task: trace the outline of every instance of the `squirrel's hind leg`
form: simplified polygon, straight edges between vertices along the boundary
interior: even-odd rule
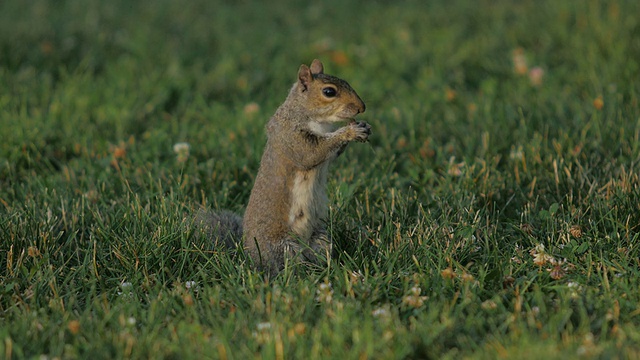
[[[283,250],[284,260],[290,264],[301,264],[321,266],[326,264],[330,261],[332,254],[332,242],[328,234],[323,229],[315,231],[307,242],[295,237],[289,238],[283,241]]]
[[[323,229],[315,230],[309,241],[309,246],[303,250],[303,256],[307,262],[317,265],[327,265],[330,261],[333,254],[333,250],[332,241],[329,234]]]
[[[316,230],[307,242],[296,237],[288,237],[284,239],[275,246],[264,246],[260,247],[255,244],[252,256],[258,268],[264,270],[270,275],[274,275],[282,271],[285,267],[301,265],[326,266],[331,258],[333,249],[330,237],[324,230]]]

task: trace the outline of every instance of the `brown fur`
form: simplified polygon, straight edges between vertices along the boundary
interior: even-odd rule
[[[298,74],[298,79],[291,89],[287,98],[277,110],[266,126],[268,138],[242,224],[244,246],[256,265],[271,274],[275,274],[284,268],[286,261],[321,263],[329,260],[332,250],[332,243],[324,225],[327,215],[327,203],[326,186],[328,166],[342,152],[350,141],[367,141],[371,127],[366,123],[353,121],[354,116],[365,111],[365,105],[348,83],[336,77],[324,74],[322,62],[314,60],[310,67],[301,64]],[[348,124],[333,131],[335,124],[345,120]],[[332,88],[336,96],[327,96],[322,90]],[[214,224],[224,225],[218,218],[214,218]]]

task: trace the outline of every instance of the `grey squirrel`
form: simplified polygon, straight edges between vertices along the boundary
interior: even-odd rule
[[[326,189],[328,165],[344,151],[350,141],[366,142],[371,132],[371,126],[365,122],[356,122],[353,117],[365,111],[365,104],[347,82],[332,75],[324,74],[323,64],[315,58],[310,67],[303,64],[299,69],[297,79],[284,102],[271,118],[266,127],[268,138],[247,207],[243,218],[229,211],[214,212],[200,211],[196,217],[196,224],[215,242],[231,248],[241,244],[253,260],[254,265],[270,274],[276,274],[283,269],[287,261],[298,261],[322,264],[329,260],[332,252],[332,241],[325,227],[328,209]],[[344,126],[338,127],[341,122],[349,122]]]

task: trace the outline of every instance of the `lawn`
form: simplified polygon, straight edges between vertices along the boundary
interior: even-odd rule
[[[242,1],[10,0],[0,2],[0,358],[328,359],[516,358],[521,359],[640,358],[640,2],[619,0],[549,1],[368,1],[274,2]],[[352,144],[329,170],[330,229],[338,254],[325,268],[291,267],[270,280],[250,267],[245,253],[216,248],[193,227],[193,216],[200,207],[244,212],[266,138],[264,125],[285,97],[301,65],[322,59],[326,72],[348,80],[365,102],[368,110],[359,117],[373,125],[369,144]]]

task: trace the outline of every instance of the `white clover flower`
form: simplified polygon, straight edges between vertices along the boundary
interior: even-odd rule
[[[389,311],[385,308],[378,308],[374,310],[373,309],[372,314],[373,316],[382,318],[390,316],[389,315]]]
[[[567,287],[571,290],[570,295],[571,298],[575,299],[579,297],[582,290],[582,286],[579,283],[575,282],[568,282],[567,285]]]
[[[542,266],[549,262],[553,264],[557,261],[556,259],[546,253],[544,244],[537,244],[533,250],[532,248],[529,252],[533,259],[534,264],[539,265],[537,266]]]
[[[177,161],[181,163],[186,161],[188,159],[190,152],[190,146],[188,143],[184,142],[180,142],[173,145],[173,150],[177,155]]]
[[[271,323],[269,322],[261,322],[256,325],[256,329],[260,331],[262,331],[267,330],[271,328]]]
[[[510,150],[509,157],[512,160],[521,160],[524,158],[524,154],[522,146],[518,146],[517,148],[514,147]]]
[[[190,144],[185,142],[180,142],[173,145],[173,151],[177,154],[189,153],[190,149]]]
[[[531,308],[532,313],[536,315],[538,315],[540,312],[540,308],[537,306],[535,306]]]
[[[263,344],[268,343],[272,341],[271,333],[270,329],[272,328],[272,324],[269,322],[261,322],[256,325],[256,330],[252,331],[252,336],[256,339],[259,344]]]
[[[134,296],[133,295],[133,284],[130,282],[122,281],[120,285],[120,291],[117,292],[118,296],[124,295],[130,297]]]
[[[331,283],[325,282],[321,283],[320,283],[316,292],[316,301],[320,302],[331,303],[333,298],[333,292],[332,288]]]
[[[404,296],[402,300],[403,305],[415,308],[421,307],[424,303],[428,296],[420,296],[421,292],[421,288],[417,286],[413,286],[409,291],[409,294]]]

